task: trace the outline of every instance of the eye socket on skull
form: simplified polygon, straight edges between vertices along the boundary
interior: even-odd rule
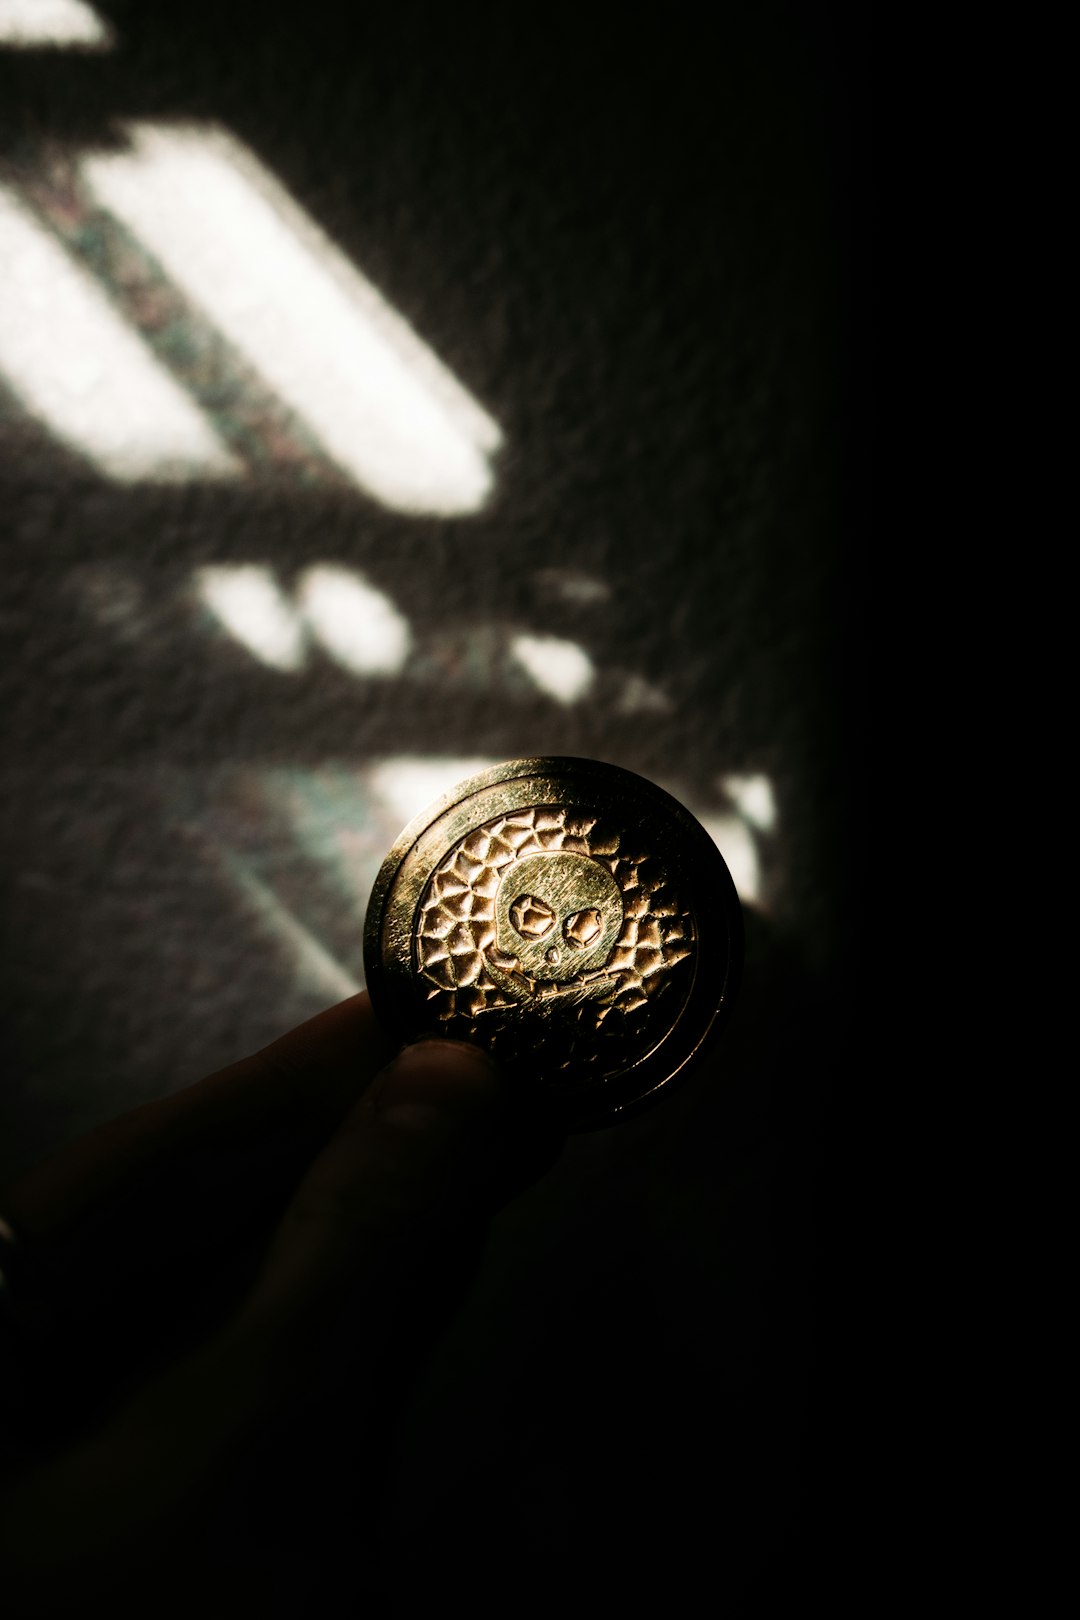
[[[551,929],[555,921],[555,912],[541,898],[527,894],[522,894],[515,899],[510,908],[509,915],[511,925],[523,937],[529,939],[539,939],[544,937]]]
[[[601,911],[594,906],[583,909],[566,919],[563,928],[563,935],[569,943],[579,948],[589,947],[597,938],[603,929],[603,919]]]

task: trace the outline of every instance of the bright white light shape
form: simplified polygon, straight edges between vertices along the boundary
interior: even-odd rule
[[[777,815],[771,780],[765,774],[745,775],[730,774],[721,778],[721,786],[744,820],[762,832],[769,832],[775,827]]]
[[[259,660],[269,666],[288,673],[299,672],[305,665],[307,653],[306,631],[301,615],[282,589],[270,568],[262,565],[214,565],[197,569],[195,576],[196,587],[203,600],[227,630]]]
[[[759,899],[761,879],[759,858],[753,833],[739,816],[700,817],[704,827],[722,854],[730,872],[739,897],[748,902],[755,902]]]
[[[516,635],[510,643],[510,653],[530,676],[538,688],[564,705],[570,706],[587,692],[595,676],[594,666],[587,653],[577,643],[550,636]]]
[[[351,570],[330,564],[310,566],[300,578],[296,599],[292,601],[268,565],[208,565],[194,571],[195,590],[222,625],[262,663],[292,674],[305,668],[312,638],[341,666],[357,676],[394,675],[404,667],[412,642],[409,625],[388,597]]]
[[[402,828],[444,794],[465,780],[499,763],[491,758],[392,756],[371,767],[367,775],[370,788],[391,815],[395,827]]]
[[[129,151],[83,157],[80,169],[98,199],[125,222],[165,266],[177,286],[213,320],[262,377],[303,420],[336,463],[376,498],[395,510],[446,515],[476,511],[493,486],[487,456],[501,441],[500,429],[247,150],[216,125],[128,125]]]
[[[104,474],[120,481],[147,479],[175,481],[236,474],[241,471],[188,396],[159,364],[143,341],[119,317],[97,284],[73,261],[10,188],[0,185],[0,370],[29,412],[47,422],[56,436],[89,457]]]
[[[0,0],[0,44],[24,47],[63,46],[94,50],[110,49],[115,42],[113,32],[91,8],[80,0]]]
[[[397,674],[404,666],[411,646],[410,627],[391,601],[354,572],[338,566],[320,564],[306,570],[300,581],[297,606],[315,637],[332,658],[350,673],[360,676]]]

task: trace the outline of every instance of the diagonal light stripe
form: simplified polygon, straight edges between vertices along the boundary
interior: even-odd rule
[[[79,0],[0,0],[0,44],[24,47],[59,46],[96,50],[107,50],[115,43],[112,31],[90,6]]]
[[[481,507],[493,484],[487,457],[501,441],[500,429],[246,149],[215,125],[128,125],[128,150],[84,156],[79,167],[97,201],[124,221],[160,261],[179,288],[214,322],[264,379],[305,422],[339,466],[380,501],[397,510],[438,514],[468,513]]]
[[[233,474],[241,471],[187,395],[162,368],[141,339],[125,325],[95,282],[71,259],[10,188],[0,185],[0,371],[24,406],[59,437],[91,459],[103,473],[119,480],[172,480]]]
[[[222,845],[218,852],[221,864],[260,924],[285,946],[291,957],[298,985],[304,991],[335,1000],[343,999],[355,994],[361,987],[360,983],[304,925],[274,891],[255,872],[242,855]]]

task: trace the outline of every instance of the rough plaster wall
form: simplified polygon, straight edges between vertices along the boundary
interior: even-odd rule
[[[332,830],[302,848],[290,790],[347,819],[348,773],[387,755],[588,754],[631,766],[710,808],[724,772],[768,773],[779,805],[776,836],[761,838],[767,916],[753,919],[744,1023],[731,1037],[727,1091],[702,1085],[663,1118],[573,1146],[557,1178],[505,1221],[472,1305],[426,1391],[403,1478],[423,1478],[436,1517],[468,1480],[510,1478],[505,1536],[554,1536],[557,1557],[578,1556],[555,1498],[587,1514],[591,1489],[568,1477],[560,1449],[597,1422],[602,1494],[633,1466],[678,1470],[670,1426],[690,1425],[743,1479],[703,1501],[670,1485],[691,1538],[733,1512],[723,1555],[749,1581],[789,1522],[805,1341],[801,1198],[830,1026],[822,1010],[839,950],[843,808],[835,663],[844,607],[835,493],[838,459],[835,203],[813,43],[784,8],[732,7],[627,27],[594,14],[404,5],[348,23],[278,8],[162,7],[114,5],[125,53],[87,68],[67,58],[0,60],[0,132],[9,153],[35,134],[96,139],[110,116],[210,116],[244,139],[497,420],[505,433],[491,506],[459,521],[402,518],[353,492],[253,483],[230,488],[110,486],[10,406],[3,438],[2,846],[7,893],[2,1171],[105,1116],[223,1064],[329,1001],[213,856],[222,828],[350,972],[359,974],[363,896],[334,881]],[[286,583],[311,560],[358,567],[412,623],[417,655],[401,679],[358,682],[323,659],[287,676],[193,630],[190,577],[204,563],[268,563]],[[514,630],[572,638],[600,671],[593,700],[568,708],[534,690],[505,655]],[[553,1366],[568,1343],[608,1362],[645,1357],[669,1405],[624,1364],[602,1417]],[[607,599],[568,599],[552,581],[560,569],[605,582]],[[627,712],[633,674],[661,690],[667,708]],[[713,1386],[710,1398],[671,1392],[676,1367]],[[532,1304],[505,1312],[506,1291],[524,1274]],[[380,832],[350,871],[378,866]],[[539,1407],[522,1366],[551,1386]],[[474,1415],[462,1432],[462,1386]]]

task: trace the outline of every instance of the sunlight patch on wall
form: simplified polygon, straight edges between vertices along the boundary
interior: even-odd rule
[[[745,821],[761,832],[771,832],[775,827],[777,815],[774,793],[770,779],[765,774],[728,774],[720,779],[721,788]]]
[[[99,203],[119,217],[157,257],[179,288],[213,321],[266,382],[302,418],[340,468],[385,505],[404,512],[452,515],[481,508],[494,482],[487,457],[502,441],[498,426],[250,153],[216,125],[126,125],[127,150],[83,156],[80,171]]]
[[[359,676],[397,674],[403,668],[412,645],[409,625],[388,597],[350,570],[334,565],[316,565],[304,571],[298,587],[298,605],[307,625],[324,650],[344,669]]]
[[[197,569],[195,576],[196,588],[205,603],[229,633],[265,665],[288,673],[296,673],[305,666],[307,654],[305,626],[295,606],[285,594],[269,566],[253,565],[212,565]]]
[[[241,470],[185,393],[162,368],[143,342],[116,314],[104,293],[73,261],[10,188],[0,185],[0,371],[23,406],[70,446],[90,459],[101,472],[115,479],[172,481],[234,475]]]
[[[592,684],[595,674],[594,666],[586,651],[576,643],[556,637],[519,634],[513,637],[510,648],[511,655],[527,673],[539,689],[560,703],[569,706],[585,695]]]
[[[356,676],[389,676],[402,671],[412,644],[410,626],[387,596],[369,584],[358,572],[331,564],[313,565],[301,573],[294,598],[290,597],[270,567],[256,564],[203,566],[194,573],[196,593],[226,630],[262,663],[287,673],[297,673],[307,667],[311,645],[316,644],[337,664]]]
[[[365,773],[370,789],[399,831],[442,795],[470,777],[500,762],[492,758],[400,756],[386,758],[372,765]]]
[[[0,44],[21,47],[63,47],[98,51],[110,49],[115,42],[113,31],[83,0],[0,0]]]
[[[760,862],[753,832],[740,817],[733,815],[699,816],[704,827],[719,849],[729,869],[740,899],[749,902],[756,902],[760,899],[761,881]]]

